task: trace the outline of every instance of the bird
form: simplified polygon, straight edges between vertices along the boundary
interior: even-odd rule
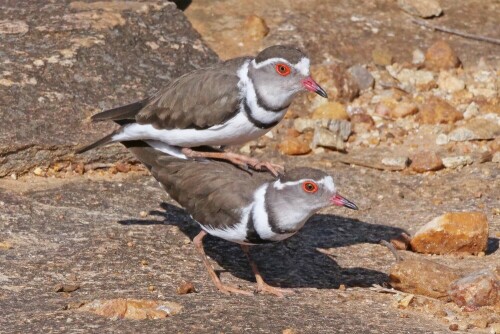
[[[276,175],[276,170],[279,166],[240,154],[229,152],[199,152],[192,148],[203,146],[223,147],[230,145],[239,145],[258,138],[267,132],[281,121],[294,98],[300,91],[312,91],[327,99],[327,92],[310,76],[310,60],[303,51],[291,46],[275,45],[263,50],[254,57],[239,57],[225,61],[211,67],[195,70],[172,81],[154,95],[133,103],[97,113],[91,117],[92,121],[114,121],[121,125],[120,128],[95,142],[77,149],[78,154],[107,143],[137,140],[146,140],[155,148],[171,155],[181,158],[215,158],[228,160],[241,167],[250,167],[257,170],[266,168]]]
[[[310,217],[320,209],[334,205],[357,210],[357,205],[339,194],[332,177],[323,171],[307,167],[299,167],[286,171],[277,178],[266,172],[247,173],[236,166],[226,161],[209,160],[199,161],[174,157],[155,149],[143,141],[122,142],[135,157],[144,164],[167,193],[186,210],[202,229],[192,242],[200,255],[211,279],[219,291],[227,294],[231,293],[249,295],[255,293],[266,293],[281,297],[293,291],[267,285],[250,255],[249,246],[277,242],[291,237],[299,231]],[[223,284],[215,272],[204,251],[203,240],[207,234],[239,244],[248,259],[257,283],[255,291],[251,292],[232,286]]]

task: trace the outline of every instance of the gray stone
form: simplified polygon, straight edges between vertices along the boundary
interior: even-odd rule
[[[332,132],[338,135],[341,140],[346,141],[349,137],[352,131],[352,126],[350,122],[345,120],[319,119],[298,118],[294,120],[294,128],[298,131],[302,133],[305,131],[319,128],[328,129]]]
[[[401,157],[387,157],[382,159],[382,164],[386,166],[397,168],[398,170],[402,170],[406,168],[408,166],[409,162],[409,158],[404,156],[399,156]]]
[[[423,51],[419,49],[415,49],[412,53],[412,63],[416,65],[419,65],[424,63],[425,59],[425,55]]]
[[[447,168],[452,168],[452,169],[472,164],[473,162],[472,158],[469,156],[456,156],[454,157],[450,157],[442,158],[443,165]]]
[[[0,56],[3,77],[0,81],[0,116],[2,123],[0,134],[0,177],[14,173],[22,174],[37,166],[46,166],[58,160],[77,162],[112,161],[129,156],[119,145],[113,145],[89,152],[83,155],[72,155],[75,147],[91,142],[113,130],[114,126],[108,122],[92,125],[86,120],[89,116],[101,110],[135,101],[153,93],[172,79],[194,69],[212,64],[218,60],[217,56],[205,46],[199,35],[173,3],[123,2],[96,2],[89,4],[74,2],[69,5],[64,2],[47,3],[42,1],[23,0],[4,4],[0,13],[0,28],[5,30],[8,22],[11,33],[2,35],[2,46]],[[153,51],[147,42],[155,42],[159,47]],[[28,30],[21,22],[29,22]],[[15,12],[16,20],[10,19]]]
[[[343,141],[346,141],[349,137],[352,131],[352,126],[350,122],[349,121],[341,120],[330,120],[328,125],[328,129],[332,132],[338,134]]]
[[[499,163],[500,163],[500,151],[496,152],[495,152],[492,158],[492,162]]]
[[[463,115],[464,115],[464,119],[469,119],[474,117],[478,115],[479,113],[479,107],[476,102],[471,102],[466,108]]]
[[[412,15],[417,16],[424,18],[428,18],[438,16],[440,16],[443,12],[438,1],[434,0],[398,0],[397,2],[399,7],[408,13]]]
[[[345,149],[345,143],[341,136],[338,132],[333,132],[323,128],[319,127],[315,129],[312,143],[311,145],[313,149],[319,146],[328,148],[332,149],[343,150]]]
[[[301,133],[307,130],[312,130],[316,128],[317,127],[322,127],[326,128],[328,126],[329,120],[325,119],[318,119],[302,118],[298,118],[294,120],[294,128]]]
[[[436,139],[436,144],[439,145],[445,145],[449,143],[449,139],[447,135],[442,133],[438,135]]]
[[[477,118],[470,120],[467,124],[452,131],[448,136],[451,141],[459,141],[482,140],[486,140],[493,139],[500,136],[500,125],[493,119]]]
[[[399,67],[401,66],[394,65],[388,66],[386,68],[390,75],[397,79],[406,90],[411,91],[423,87],[427,87],[432,84],[434,80],[434,76],[433,72],[425,70],[417,70]]]
[[[465,87],[465,82],[461,79],[447,71],[441,71],[439,75],[437,83],[438,83],[439,88],[449,93],[454,93],[464,89]]]
[[[361,90],[364,90],[368,89],[373,88],[375,81],[373,76],[372,75],[364,66],[358,64],[349,68],[349,70],[348,70],[355,80]]]

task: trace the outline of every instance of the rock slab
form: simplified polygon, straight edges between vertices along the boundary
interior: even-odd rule
[[[419,253],[434,254],[443,254],[464,253],[475,254],[486,251],[488,236],[488,221],[486,215],[481,212],[451,212],[435,218],[418,230],[413,237],[410,243],[412,250]]]
[[[453,301],[460,306],[465,306],[470,310],[474,310],[482,306],[491,306],[496,305],[500,306],[500,267],[497,267],[496,270],[489,270],[487,269],[472,273],[464,277],[453,282],[450,287],[449,293]]]
[[[89,124],[87,118],[100,110],[133,102],[153,93],[173,79],[196,68],[207,66],[218,61],[218,57],[203,43],[200,36],[173,3],[121,1],[84,3],[80,2],[67,3],[59,2],[48,4],[42,1],[21,0],[7,3],[0,12],[0,30],[9,32],[1,34],[2,46],[0,61],[4,78],[8,84],[0,89],[0,116],[4,127],[0,134],[0,177],[13,173],[22,174],[37,166],[46,166],[58,160],[81,162],[99,161],[104,162],[114,161],[129,155],[119,145],[112,145],[80,155],[72,156],[75,147],[92,142],[115,129],[112,123]]]
[[[449,299],[448,290],[451,283],[461,277],[456,271],[447,266],[431,261],[423,259],[405,259],[391,267],[389,275],[389,282],[393,288],[409,293],[428,296],[434,298],[445,299]]]
[[[92,313],[102,316],[114,319],[147,320],[145,319],[163,319],[176,314],[180,312],[182,308],[179,304],[171,302],[166,302],[154,300],[131,299],[117,298],[119,299],[103,300],[95,300],[87,304],[85,304],[77,310]]]

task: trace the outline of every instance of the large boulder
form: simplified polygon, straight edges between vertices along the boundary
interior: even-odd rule
[[[67,160],[81,162],[115,160],[125,157],[126,151],[116,144],[80,155],[71,155],[76,146],[88,143],[112,131],[114,125],[108,122],[94,125],[87,120],[89,116],[103,109],[135,101],[154,92],[174,78],[196,68],[207,66],[218,61],[217,55],[207,47],[182,13],[171,2],[101,1],[97,2],[63,1],[52,2],[21,0],[5,4],[0,12],[0,115],[3,124],[0,133],[0,177],[12,173],[23,173],[37,166],[46,166],[58,160]]]

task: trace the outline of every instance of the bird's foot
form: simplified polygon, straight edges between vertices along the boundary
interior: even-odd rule
[[[279,176],[279,174],[284,174],[284,166],[277,164],[272,163],[267,161],[262,161],[264,162],[259,162],[254,166],[252,167],[258,170],[263,170],[261,169],[265,168],[272,173],[275,177]]]
[[[255,291],[257,293],[265,293],[269,294],[282,298],[286,295],[291,295],[296,293],[293,290],[289,289],[284,289],[271,286],[264,282],[261,282],[261,283],[257,285],[257,287]]]
[[[225,152],[227,159],[234,164],[239,166],[243,169],[247,169],[244,167],[249,167],[255,170],[261,171],[265,169],[272,173],[276,178],[279,174],[284,172],[284,168],[283,166],[266,161],[261,161],[257,159],[248,156],[230,152]]]
[[[242,169],[246,171],[250,168],[260,171],[266,169],[270,172],[276,177],[280,175],[279,174],[284,172],[284,167],[280,165],[271,163],[266,161],[261,161],[255,158],[244,155],[231,152],[202,152],[193,150],[189,148],[183,148],[182,151],[183,154],[190,158],[207,158],[227,160]]]
[[[221,284],[216,284],[217,289],[222,293],[227,294],[225,295],[233,294],[237,294],[249,296],[252,296],[253,294],[252,292],[243,290],[237,287],[230,285],[219,283]]]

